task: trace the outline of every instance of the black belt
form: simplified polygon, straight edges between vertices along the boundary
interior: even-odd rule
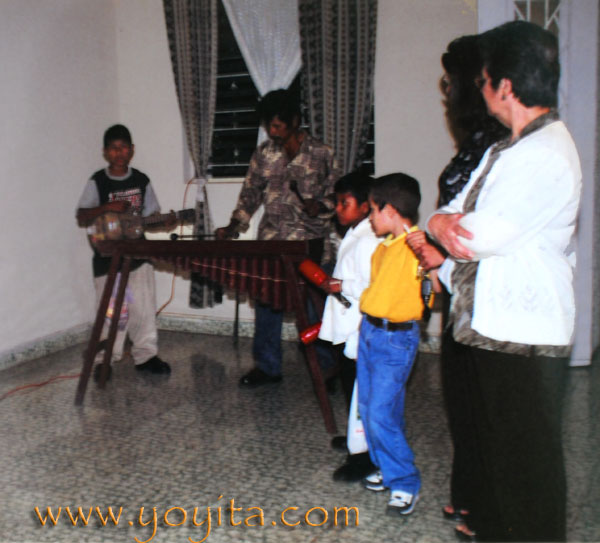
[[[397,331],[401,330],[404,331],[411,330],[414,324],[414,321],[402,322],[390,322],[383,319],[371,316],[372,315],[365,314],[366,320],[375,327],[384,329],[388,331]]]

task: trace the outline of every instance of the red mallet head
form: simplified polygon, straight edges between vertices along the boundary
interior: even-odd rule
[[[311,343],[317,339],[321,326],[321,322],[317,322],[319,323],[314,324],[303,330],[300,334],[300,338],[303,344],[307,345]]]
[[[329,276],[325,273],[323,269],[313,261],[309,259],[305,259],[305,260],[301,262],[299,266],[299,270],[305,278],[316,286],[320,286]]]

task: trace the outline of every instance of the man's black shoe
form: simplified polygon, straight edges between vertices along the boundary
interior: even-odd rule
[[[377,469],[371,462],[368,452],[363,453],[348,455],[345,463],[334,471],[333,478],[334,481],[347,482],[358,482]]]
[[[264,372],[258,368],[254,368],[240,378],[239,385],[241,387],[249,388],[253,388],[272,383],[279,383],[282,379],[282,375],[272,376]]]
[[[94,366],[93,377],[94,381],[97,383],[99,382],[103,364],[98,364]],[[108,369],[108,371],[106,379],[106,381],[109,381],[111,377],[112,372],[112,368],[109,364]]]
[[[171,374],[171,369],[169,364],[163,361],[159,357],[155,356],[148,360],[144,363],[135,366],[136,370],[149,373],[158,374]]]

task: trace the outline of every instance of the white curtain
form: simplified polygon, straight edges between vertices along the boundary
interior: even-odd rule
[[[260,95],[264,96],[268,91],[289,87],[302,66],[300,44],[297,0],[222,0],[232,29],[253,81]],[[259,142],[264,141],[266,134],[261,126],[258,138]]]
[[[301,57],[299,33],[297,0],[222,0],[234,34],[256,88],[261,96],[272,90],[289,87],[301,67]]]

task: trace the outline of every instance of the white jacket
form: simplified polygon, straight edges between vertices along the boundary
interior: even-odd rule
[[[359,307],[359,300],[364,289],[369,285],[371,268],[371,257],[376,247],[382,240],[376,237],[367,217],[355,227],[348,230],[339,246],[336,265],[333,272],[333,277],[342,280],[342,294],[352,303],[351,307],[345,308],[334,296],[328,296],[325,305],[319,337],[334,344],[346,343],[344,353],[348,358],[357,359],[359,329],[361,317]]]
[[[474,260],[480,261],[476,278],[472,328],[480,334],[493,339],[533,345],[569,345],[574,328],[575,306],[572,282],[573,276],[574,255],[570,244],[575,227],[581,187],[581,171],[578,155],[573,141],[563,122],[555,121],[533,132],[503,151],[489,172],[476,204],[475,211],[464,216],[460,224],[474,235],[473,240],[460,241],[475,253]],[[466,196],[488,161],[489,149],[466,186],[455,199],[435,213],[461,213]],[[454,262],[449,257],[441,268],[440,277],[451,291],[450,277]]]

